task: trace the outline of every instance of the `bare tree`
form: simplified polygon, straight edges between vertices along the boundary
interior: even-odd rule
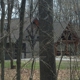
[[[20,80],[21,78],[20,74],[21,64],[21,58],[22,46],[23,34],[23,30],[24,22],[24,18],[25,8],[26,0],[22,0],[21,4],[20,13],[20,23],[19,36],[18,48],[17,57],[17,80]]]
[[[51,0],[45,0],[47,1],[41,0],[39,0],[39,20],[40,26],[39,27],[40,31],[39,29],[39,34],[40,38],[39,36],[40,46],[40,80],[56,80],[56,69],[55,58],[54,51],[54,47],[53,44],[54,46],[53,33],[53,15],[52,17],[53,13],[53,0],[49,1]]]
[[[7,18],[8,21],[7,30],[9,34],[9,43],[10,51],[9,52],[11,53],[9,53],[11,57],[10,56],[11,62],[11,70],[13,67],[13,62],[12,53],[13,53],[12,49],[12,45],[11,38],[10,29],[11,19],[12,11],[14,3],[14,0],[7,0],[8,4],[8,20]]]
[[[3,38],[4,34],[3,29],[4,29],[4,25],[5,13],[5,7],[4,0],[1,0],[1,6],[2,10],[1,19],[1,37],[3,37],[1,41],[1,56],[0,54],[1,58],[1,80],[4,80],[4,53],[5,55],[4,50],[4,36]]]

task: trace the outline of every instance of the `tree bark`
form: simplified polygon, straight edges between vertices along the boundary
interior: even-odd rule
[[[19,36],[18,47],[17,60],[17,80],[20,80],[21,78],[20,72],[21,66],[21,58],[22,46],[23,34],[23,29],[24,23],[24,19],[25,7],[26,0],[22,0],[21,4],[20,13],[20,23]]]
[[[33,17],[33,11],[32,13],[33,9],[33,0],[30,0],[30,17]]]
[[[7,18],[8,22],[7,28],[9,28],[7,30],[9,34],[9,44],[10,52],[9,50],[10,57],[11,63],[10,61],[11,65],[11,69],[13,69],[13,59],[12,55],[13,51],[12,50],[12,46],[11,37],[10,30],[11,18],[12,12],[14,1],[15,0],[7,0],[8,4],[8,20]],[[10,4],[10,2],[11,2],[11,3]]]
[[[56,80],[56,65],[55,60],[54,47],[53,32],[53,0],[39,0],[39,26],[40,24],[39,29],[39,34],[40,38],[39,36],[40,46],[40,80]]]
[[[4,36],[3,32],[4,26],[5,12],[5,7],[4,0],[1,0],[1,6],[2,10],[1,19],[1,37],[3,37],[1,40],[1,80],[4,80],[4,37],[2,36]]]

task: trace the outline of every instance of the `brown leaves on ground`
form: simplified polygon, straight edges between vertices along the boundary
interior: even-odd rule
[[[5,80],[16,80],[16,69],[5,69]],[[29,80],[30,76],[30,72],[32,72],[28,69],[21,69],[21,80],[26,80],[24,79]],[[33,76],[33,80],[39,80],[39,70],[34,70],[33,74],[34,72]],[[1,74],[1,69],[0,71],[0,76]]]
[[[16,69],[5,69],[5,80],[16,80]],[[70,78],[70,70],[66,69],[67,70],[60,70],[58,76],[58,80],[69,80]],[[21,80],[29,80],[30,76],[30,70],[28,69],[21,69]],[[40,80],[39,71],[40,70],[34,70],[33,74],[34,72],[33,79],[34,80]],[[76,72],[76,75],[73,71],[72,73],[74,73],[72,77],[73,77],[78,74]],[[0,71],[1,72],[1,69]],[[1,76],[1,73],[0,74]]]

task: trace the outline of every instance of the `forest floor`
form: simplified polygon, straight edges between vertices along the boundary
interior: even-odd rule
[[[60,69],[58,75],[58,79],[56,80],[79,80],[80,78],[80,59],[79,61],[77,60],[78,61],[74,60],[74,62],[72,59],[71,65],[72,69],[70,72],[70,61],[69,60],[63,60],[61,63]],[[27,61],[29,60],[22,60],[22,62],[21,66],[23,66],[21,70],[21,80],[29,80],[30,76],[30,74],[31,70],[30,72],[31,66],[31,62],[28,63]],[[10,69],[10,61],[5,61],[5,80],[16,80],[16,69]],[[33,76],[33,80],[40,80],[40,75],[39,71],[40,73],[39,68],[39,61],[37,61],[35,65],[35,69],[33,73],[34,73]],[[60,62],[60,58],[58,56],[57,60],[58,58],[59,60],[56,61],[56,67],[58,70],[59,62]],[[14,61],[14,65],[16,65],[16,61]],[[0,78],[1,76],[1,68],[0,70]],[[23,65],[27,62],[27,63],[24,67]],[[67,59],[69,58],[64,57],[64,59],[66,58]],[[75,57],[71,58],[74,59],[74,58]],[[73,79],[70,79],[71,78]]]
[[[16,69],[5,69],[5,80],[16,80]],[[58,80],[70,80],[70,70],[66,70],[68,69],[64,70],[60,70],[58,76]],[[21,80],[29,80],[30,76],[30,69],[22,69],[21,72]],[[40,70],[34,70],[33,80],[40,80],[39,71]],[[73,74],[74,76],[71,77],[74,77],[75,76],[75,73]],[[75,80],[78,80],[78,77],[76,77],[77,79]],[[1,74],[1,73],[0,72],[0,74]]]

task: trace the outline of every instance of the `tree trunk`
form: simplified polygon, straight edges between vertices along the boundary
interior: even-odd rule
[[[20,23],[19,36],[18,47],[17,60],[17,80],[20,80],[21,78],[20,72],[21,66],[21,58],[22,46],[23,34],[23,29],[24,23],[24,19],[25,7],[26,0],[22,0],[21,4],[20,13]]]
[[[4,80],[4,37],[2,36],[4,36],[3,32],[4,26],[5,12],[5,7],[4,0],[1,0],[1,6],[2,10],[1,19],[1,37],[3,37],[1,40],[1,80]]]
[[[33,0],[30,0],[30,17],[33,17],[33,11],[32,13],[33,9]]]
[[[40,80],[56,80],[56,67],[55,58],[54,52],[54,48],[53,44],[54,46],[53,33],[53,0],[49,1],[51,0],[45,0],[47,1],[43,0],[39,0],[39,24],[40,22],[39,26],[40,24],[39,28],[39,32],[40,38],[39,36],[40,46]]]
[[[13,69],[13,59],[12,55],[13,51],[12,50],[12,46],[11,37],[10,30],[11,18],[12,12],[14,1],[15,0],[7,0],[8,4],[8,20],[7,18],[8,22],[7,28],[9,28],[7,30],[9,34],[9,44],[10,52],[9,50],[10,57],[11,63],[10,61],[11,65],[11,69]]]

